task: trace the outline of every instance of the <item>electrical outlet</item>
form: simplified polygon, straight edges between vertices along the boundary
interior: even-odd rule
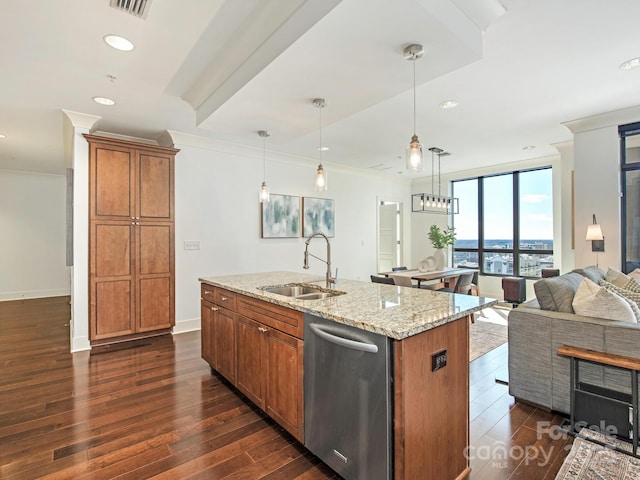
[[[184,250],[200,250],[200,242],[198,241],[184,241]]]

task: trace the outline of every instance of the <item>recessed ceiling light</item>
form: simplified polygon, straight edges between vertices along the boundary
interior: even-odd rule
[[[133,43],[127,39],[123,37],[111,34],[104,36],[104,41],[110,46],[115,49],[123,51],[130,51],[135,48]]]
[[[446,100],[448,101],[444,101],[439,104],[440,108],[444,109],[448,109],[457,107],[459,104],[459,102],[454,100]]]
[[[533,145],[530,145],[522,147],[523,150],[532,150],[536,148],[537,147]]]
[[[8,137],[4,134],[0,134],[0,139],[5,139]]]
[[[328,151],[329,149],[329,147],[327,146],[321,146],[317,148],[320,151]]]
[[[640,67],[640,57],[636,57],[636,58],[631,59],[621,64],[619,67],[622,70],[629,70],[634,69]]]
[[[93,97],[93,100],[97,103],[102,105],[111,106],[115,105],[115,101],[109,98],[96,96],[97,97]]]

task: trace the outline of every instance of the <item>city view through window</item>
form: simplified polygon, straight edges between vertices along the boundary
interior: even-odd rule
[[[546,168],[454,181],[454,195],[460,199],[460,213],[453,218],[457,234],[452,264],[478,268],[485,274],[532,277],[540,277],[542,268],[553,268],[553,216],[551,168]]]

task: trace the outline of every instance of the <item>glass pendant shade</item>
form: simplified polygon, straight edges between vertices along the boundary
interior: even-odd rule
[[[326,191],[328,187],[327,184],[327,174],[322,164],[320,164],[317,169],[316,174],[316,178],[314,190],[319,191]]]
[[[259,192],[259,199],[260,203],[264,203],[269,202],[270,199],[270,195],[269,188],[266,183],[266,182],[263,181]]]
[[[418,139],[417,135],[413,135],[410,143],[407,148],[406,155],[406,167],[408,171],[418,172],[423,170],[423,158],[422,147]]]

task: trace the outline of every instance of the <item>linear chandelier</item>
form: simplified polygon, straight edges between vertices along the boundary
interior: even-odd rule
[[[431,193],[418,193],[412,195],[412,212],[418,212],[436,214],[444,214],[446,215],[459,213],[459,202],[457,198],[446,195],[442,195],[441,190],[441,176],[440,169],[442,156],[449,156],[450,154],[437,147],[432,147],[428,149],[431,151],[432,161],[432,172],[431,176],[432,186]],[[436,154],[438,158],[438,188],[436,194],[435,185],[435,177],[434,168]]]

